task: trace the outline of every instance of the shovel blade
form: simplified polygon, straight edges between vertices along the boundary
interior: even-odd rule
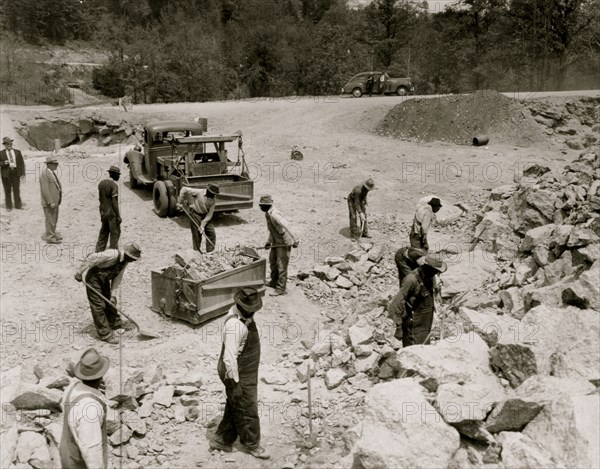
[[[258,254],[256,250],[250,247],[244,246],[239,250],[239,254],[245,256],[252,258],[256,260],[260,259],[260,255]]]

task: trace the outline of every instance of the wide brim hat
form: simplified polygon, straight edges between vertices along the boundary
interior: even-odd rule
[[[447,266],[445,262],[434,257],[429,255],[428,255],[423,258],[422,257],[421,265],[426,265],[435,269],[439,272],[442,273],[446,271],[447,270]]]
[[[109,173],[121,174],[121,171],[119,167],[115,165],[112,165],[108,170]]]
[[[374,189],[375,185],[373,180],[372,179],[368,179],[363,185],[369,191]]]
[[[136,260],[140,258],[141,254],[141,250],[139,246],[135,243],[129,243],[125,245],[124,250],[125,255],[126,255]]]
[[[216,195],[218,195],[220,192],[219,186],[211,183],[211,184],[208,185],[207,190],[208,191]]]
[[[110,366],[110,360],[106,357],[99,354],[95,348],[90,348],[83,353],[79,362],[74,366],[74,375],[81,380],[88,381],[98,379],[104,376]]]
[[[264,195],[260,197],[259,205],[273,205],[273,200],[271,196],[272,195]]]
[[[433,207],[437,206],[438,207],[442,207],[442,204],[440,199],[436,197],[434,197],[427,203]]]
[[[242,288],[235,293],[233,298],[236,304],[246,311],[251,312],[255,312],[262,308],[262,299],[257,290],[253,288]]]
[[[47,156],[45,162],[47,164],[53,164],[53,163],[57,164],[59,163],[57,157],[55,156]]]
[[[14,142],[12,141],[14,140],[9,137],[5,137],[2,139],[2,143],[4,144]]]

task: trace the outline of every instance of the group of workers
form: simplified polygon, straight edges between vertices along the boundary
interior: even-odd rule
[[[255,458],[268,459],[270,454],[260,445],[260,427],[257,389],[260,354],[260,339],[254,316],[262,307],[262,298],[255,288],[241,288],[233,297],[234,304],[228,312],[223,325],[221,352],[217,364],[218,375],[225,387],[226,404],[223,416],[209,449],[230,452],[238,436],[245,450]],[[128,243],[119,250],[121,217],[120,213],[118,183],[121,172],[117,166],[111,166],[108,171],[109,177],[98,184],[101,226],[95,252],[86,257],[75,273],[75,280],[84,283],[94,323],[100,339],[111,344],[120,343],[115,332],[123,328],[117,305],[116,293],[127,265],[140,259],[142,250],[136,243]],[[395,256],[399,279],[399,291],[389,306],[389,312],[396,325],[395,337],[405,346],[427,343],[432,326],[435,303],[434,298],[439,291],[438,275],[446,270],[446,264],[428,254],[427,233],[442,202],[433,196],[428,203],[417,208],[409,237],[411,246],[399,249]],[[103,393],[103,378],[110,366],[109,359],[92,348],[85,351],[72,372],[77,379],[65,391],[63,403],[65,421],[60,449],[61,460],[64,468],[107,468],[106,405]],[[291,250],[300,244],[289,223],[275,207],[271,195],[262,195],[258,207],[264,213],[269,236],[265,246],[269,251],[271,296],[286,295],[287,273]],[[200,252],[203,235],[207,253],[215,250],[216,234],[213,223],[216,200],[220,192],[217,184],[209,184],[206,190],[184,187],[180,193],[176,207],[189,215],[193,248]],[[56,171],[59,163],[56,155],[48,156],[40,178],[40,185],[46,224],[45,241],[56,245],[62,242],[62,235],[56,231],[58,208],[62,200],[62,187]],[[367,220],[367,194],[375,188],[374,180],[370,179],[354,188],[347,197],[351,232],[352,239],[370,238]],[[19,208],[21,204],[16,177],[25,173],[10,139],[3,138],[5,149],[0,154],[3,181],[14,193],[15,206]],[[97,419],[86,419],[86,406],[95,406]],[[7,208],[12,208],[7,195]]]

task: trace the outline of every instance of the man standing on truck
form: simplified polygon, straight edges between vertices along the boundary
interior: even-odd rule
[[[184,187],[181,189],[176,208],[181,209],[184,202],[191,208],[186,210],[191,219],[190,224],[192,235],[193,249],[200,252],[201,250],[202,234],[204,233],[207,239],[206,246],[206,252],[211,252],[215,249],[216,241],[216,232],[212,221],[216,202],[215,198],[220,192],[219,188],[216,184],[210,183],[204,194],[202,189],[196,189],[188,187]]]
[[[292,247],[297,248],[299,244],[298,238],[292,232],[286,219],[282,216],[281,212],[273,207],[273,201],[271,195],[264,195],[260,198],[259,205],[260,208],[265,214],[269,236],[265,248],[270,250],[269,259],[271,275],[271,280],[267,286],[275,289],[269,296],[279,296],[286,294],[287,273],[291,250]]]
[[[122,220],[120,214],[118,195],[118,186],[116,182],[119,180],[121,172],[118,166],[113,165],[108,169],[109,178],[103,180],[99,183],[98,187],[100,207],[101,227],[96,246],[95,252],[102,252],[106,250],[106,245],[110,238],[109,249],[118,249],[118,244],[121,232],[120,227]]]
[[[369,179],[362,184],[357,185],[350,193],[347,198],[349,210],[350,226],[351,235],[353,239],[358,240],[362,237],[369,238],[371,237],[368,232],[366,207],[367,205],[367,198],[368,192],[374,189],[374,181]]]

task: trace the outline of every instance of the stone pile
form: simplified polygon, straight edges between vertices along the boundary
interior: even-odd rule
[[[525,102],[535,120],[544,126],[547,134],[562,138],[568,147],[576,150],[590,147],[597,143],[600,132],[600,98],[594,97],[570,97],[562,100],[554,99],[537,99]]]
[[[519,319],[530,309],[542,303],[553,306],[573,305],[585,308],[600,309],[598,282],[600,250],[600,151],[582,153],[573,163],[566,165],[561,175],[556,177],[546,168],[536,165],[526,169],[522,179],[516,184],[499,187],[493,190],[475,229],[475,244],[479,244],[488,251],[493,251],[500,262],[494,280],[488,284],[488,291],[499,297],[499,304],[505,312]]]
[[[245,265],[252,263],[255,259],[247,256],[237,255],[221,251],[216,251],[201,254],[196,251],[191,250],[187,250],[177,256],[182,264],[174,262],[174,264],[163,269],[163,273],[169,274],[178,277],[184,276],[184,278],[200,281],[208,279],[223,272]]]
[[[124,467],[146,467],[163,465],[180,450],[174,446],[166,444],[170,437],[164,438],[163,434],[172,432],[169,428],[187,422],[196,422],[201,416],[201,401],[207,397],[207,388],[202,379],[203,371],[193,369],[165,374],[160,367],[152,365],[143,370],[133,369],[123,370],[123,376],[128,376],[123,385],[119,383],[119,370],[111,368],[105,377],[107,410],[107,432],[113,456],[120,458]],[[2,374],[2,398],[5,403],[2,408],[1,438],[2,456],[1,467],[61,467],[58,452],[62,429],[63,418],[60,404],[64,390],[72,381],[68,376],[37,379],[18,366],[12,370]]]

